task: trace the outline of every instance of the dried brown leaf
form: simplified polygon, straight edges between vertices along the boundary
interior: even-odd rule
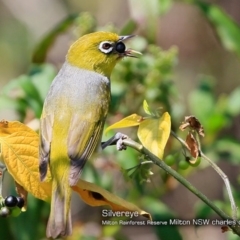
[[[199,135],[203,137],[205,136],[204,129],[199,120],[194,116],[186,116],[184,122],[180,125],[179,129],[183,131],[188,127],[189,127],[195,130]]]
[[[197,158],[199,155],[199,149],[198,144],[194,136],[191,132],[189,132],[186,138],[186,143],[189,149],[192,156],[192,157]]]
[[[150,214],[141,209],[135,205],[117,196],[98,186],[92,183],[79,179],[79,180],[76,186],[72,186],[72,189],[79,194],[83,201],[85,201],[88,205],[95,206],[105,206],[107,205],[111,207],[113,211],[130,211],[132,212],[137,211],[140,215],[145,217],[151,220],[152,219]]]
[[[221,227],[222,233],[228,232],[226,231],[231,231],[229,227],[227,226],[223,226]]]

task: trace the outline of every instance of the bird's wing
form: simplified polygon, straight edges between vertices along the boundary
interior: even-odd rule
[[[73,116],[70,126],[67,142],[68,154],[71,164],[69,176],[69,183],[71,186],[76,184],[79,179],[82,170],[87,160],[92,154],[99,142],[102,134],[103,126],[106,118],[100,119],[97,121],[85,120],[81,119],[78,114]]]
[[[40,159],[39,166],[40,176],[40,180],[43,181],[46,176],[48,167],[48,163],[50,158],[50,152],[52,135],[53,117],[53,115],[48,115],[40,119],[40,132],[39,130],[40,138],[40,144],[39,149]]]

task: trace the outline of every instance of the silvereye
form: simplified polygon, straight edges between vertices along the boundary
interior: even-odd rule
[[[83,168],[87,160],[94,151],[100,142],[105,120],[108,112],[110,101],[110,76],[113,69],[117,62],[124,57],[134,57],[138,52],[125,48],[124,41],[134,35],[124,36],[118,36],[117,34],[109,32],[95,32],[81,37],[76,42],[72,44],[67,54],[65,62],[57,75],[53,81],[44,103],[40,124],[40,162],[39,166],[41,182],[45,179],[48,169],[48,164],[51,173],[52,181],[51,211],[47,226],[46,235],[53,238],[70,235],[72,231],[72,227],[70,210],[71,194],[71,187],[77,184]]]

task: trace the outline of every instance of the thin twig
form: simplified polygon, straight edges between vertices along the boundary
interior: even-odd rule
[[[124,144],[129,147],[133,148],[139,152],[147,156],[153,163],[161,168],[176,179],[182,184],[189,190],[204,202],[220,216],[223,220],[227,220],[233,224],[228,225],[233,231],[235,233],[240,236],[240,226],[238,222],[233,219],[220,209],[202,193],[183,177],[170,167],[163,161],[157,157],[155,155],[138,143],[129,138],[123,140],[123,144]]]
[[[231,189],[229,180],[226,174],[213,162],[201,151],[201,155],[214,169],[220,176],[223,180],[225,184],[226,188],[229,198],[231,205],[232,213],[232,217],[235,221],[237,218],[237,209],[233,196],[232,191]]]
[[[229,198],[231,206],[232,212],[232,218],[235,220],[237,220],[237,211],[238,209],[235,203],[232,192],[230,185],[229,179],[228,178],[226,174],[210,159],[200,150],[201,157],[203,157],[212,167],[219,175],[223,180],[225,184],[226,188]],[[188,150],[190,149],[188,147],[184,140],[179,137],[172,131],[171,130],[171,134]]]

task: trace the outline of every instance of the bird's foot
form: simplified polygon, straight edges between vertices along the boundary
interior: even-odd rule
[[[108,146],[112,145],[116,145],[116,147],[118,151],[125,150],[126,150],[127,147],[124,145],[123,140],[129,138],[128,136],[119,132],[117,133],[111,138],[105,142],[102,142],[101,145],[102,149],[106,148]]]

